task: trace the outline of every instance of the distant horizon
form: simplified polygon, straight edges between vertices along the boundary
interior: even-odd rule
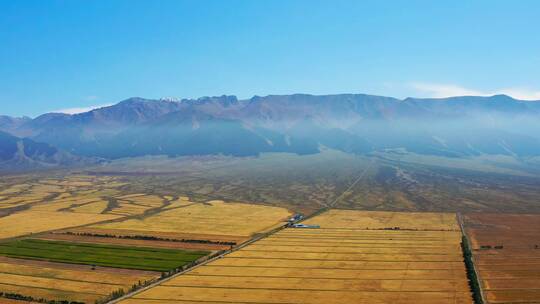
[[[206,95],[193,98],[170,96],[166,97],[154,98],[139,96],[133,96],[121,99],[117,101],[105,104],[82,108],[69,108],[49,111],[33,116],[28,115],[12,116],[20,118],[27,117],[33,119],[41,115],[50,113],[61,114],[67,114],[71,115],[83,113],[102,108],[113,106],[123,101],[135,98],[158,101],[159,100],[174,102],[180,102],[188,100],[195,100],[205,98],[211,98],[225,96],[233,96],[240,100],[249,100],[256,97],[283,96],[294,95],[328,96],[343,95],[365,95],[381,97],[392,98],[402,101],[409,99],[444,99],[466,97],[484,97],[505,96],[513,99],[517,101],[532,102],[540,102],[540,99],[536,100],[532,100],[520,99],[504,93],[488,95],[461,95],[442,97],[416,97],[410,96],[403,98],[378,94],[356,93],[341,93],[321,94],[299,93],[293,93],[291,94],[278,94],[254,95],[250,97],[244,98],[239,97],[233,94],[210,95]],[[1,116],[6,114],[0,113]],[[178,100],[171,100],[176,99]]]

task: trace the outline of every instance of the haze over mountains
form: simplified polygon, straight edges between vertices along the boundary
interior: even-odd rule
[[[110,159],[151,155],[165,155],[172,156],[222,154],[237,156],[252,156],[267,152],[287,152],[299,154],[314,154],[324,147],[357,154],[365,154],[385,150],[451,157],[466,157],[480,155],[509,155],[519,158],[540,156],[540,101],[519,101],[505,95],[486,97],[469,96],[438,99],[409,98],[402,100],[388,97],[354,94],[316,96],[303,94],[277,95],[240,100],[233,96],[207,97],[174,101],[131,98],[114,105],[79,114],[48,113],[33,119],[0,116],[0,130],[28,141],[27,145],[45,143],[36,150],[59,149],[68,156],[95,157]],[[15,140],[11,138],[1,142],[3,150]],[[31,160],[41,153],[27,155]],[[11,160],[8,156],[4,156],[3,161]]]
[[[60,150],[46,143],[39,143],[27,138],[19,138],[4,132],[0,131],[0,169],[9,170],[48,168],[60,165],[64,166],[75,165],[80,165],[90,163],[94,163],[98,160],[75,156],[69,153]]]

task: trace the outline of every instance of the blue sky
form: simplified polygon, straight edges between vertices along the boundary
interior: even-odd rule
[[[50,111],[76,112],[84,108],[113,103],[132,96],[153,98],[168,97],[188,98],[212,95],[233,94],[245,99],[255,95],[302,93],[324,94],[339,93],[366,93],[400,97],[413,96],[417,97],[506,93],[520,98],[540,99],[540,1],[314,1],[227,0],[213,1],[196,0],[190,1],[99,1],[0,0],[0,114],[33,116]]]

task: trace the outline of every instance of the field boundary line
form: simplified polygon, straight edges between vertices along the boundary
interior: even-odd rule
[[[220,267],[243,268],[277,268],[308,269],[327,269],[336,270],[334,269],[343,270],[347,270],[356,271],[367,270],[390,271],[400,271],[409,270],[424,271],[441,270],[452,270],[452,268],[423,268],[419,269],[401,268],[394,268],[390,269],[386,268],[355,268],[333,267],[307,267],[289,266],[283,267],[285,266],[262,266],[240,265],[208,265],[208,267]]]
[[[335,254],[343,254],[366,255],[379,255],[384,254],[386,253],[368,252],[346,251],[339,252],[329,251],[289,251],[281,250],[283,251],[273,250],[273,252],[280,253],[319,253],[324,254],[328,253]],[[411,253],[410,255],[420,255],[441,256],[455,256],[454,254],[450,253]],[[268,252],[268,250],[245,250],[245,252]],[[403,253],[387,253],[390,255],[400,255]]]
[[[342,277],[338,278],[339,277],[316,277],[310,276],[306,277],[292,276],[287,276],[287,278],[298,279],[312,279],[317,280],[321,279],[326,280],[335,280],[358,281],[365,281],[369,280],[374,281],[404,281],[402,280],[411,281],[420,281],[418,280],[427,281],[461,281],[461,278],[447,278],[441,279],[443,278],[425,279],[406,279],[398,278],[394,279],[390,278],[375,278],[363,279]],[[243,276],[237,275],[208,274],[207,274],[184,274],[187,276],[213,277],[224,277],[247,278],[272,278],[283,279],[283,276],[265,276],[247,275]]]
[[[354,290],[332,289],[314,289],[292,288],[263,287],[248,287],[226,286],[202,286],[180,285],[163,285],[162,287],[178,288],[176,287],[184,288],[207,289],[228,289],[251,290],[274,290],[297,291],[324,291],[350,293],[375,293],[373,294],[382,293],[446,293],[450,294],[457,293],[468,293],[468,291],[442,290],[432,290],[434,289],[426,290]]]
[[[360,278],[346,278],[324,277],[298,277],[288,276],[287,279],[291,278],[294,279],[302,279],[325,280],[335,280],[358,281],[403,281],[401,280],[409,281],[461,281],[461,278],[451,278],[437,279],[439,278],[431,279],[413,279],[391,278],[381,278],[383,279],[371,278],[364,279]],[[246,278],[284,278],[281,276],[268,276],[244,275],[245,276],[228,274],[227,275],[219,274],[185,274],[185,276],[200,277],[223,277]]]
[[[315,259],[311,259],[289,258],[284,258],[278,257],[280,258],[272,257],[237,257],[239,256],[233,258],[238,259],[268,259],[291,260],[314,261],[331,261],[346,262],[350,261],[355,262],[392,262],[396,260],[384,259],[386,260],[375,260],[363,259],[357,260],[341,259],[332,259],[330,260],[317,258]],[[452,262],[459,263],[463,262],[463,260],[462,255],[459,260],[453,260],[449,261],[445,260],[437,260],[419,261],[422,262]],[[418,260],[397,260],[397,262],[418,262]],[[511,279],[513,278],[508,278]]]

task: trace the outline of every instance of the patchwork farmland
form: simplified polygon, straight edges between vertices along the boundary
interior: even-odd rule
[[[35,301],[42,299],[48,301],[54,300],[61,301],[93,303],[97,300],[102,299],[121,289],[127,292],[133,285],[142,284],[159,276],[159,272],[111,268],[107,267],[94,267],[83,265],[50,262],[34,260],[0,257],[0,291],[5,298],[0,298],[0,303],[11,303],[4,296]],[[13,303],[23,303],[17,301]]]
[[[177,200],[172,204],[164,208],[160,212],[146,216],[88,226],[83,228],[67,229],[71,235],[86,236],[101,236],[106,235],[115,237],[117,240],[136,239],[140,240],[166,241],[170,245],[178,245],[182,244],[182,248],[190,249],[219,250],[229,249],[233,246],[241,244],[257,233],[261,233],[283,225],[291,214],[288,210],[284,208],[238,203],[226,203],[222,201],[211,201],[204,203],[189,202],[186,198]]]
[[[461,247],[461,233],[454,214],[422,213],[367,212],[344,210],[332,210],[304,222],[308,224],[320,225],[320,229],[287,228],[221,258],[187,272],[121,302],[123,304],[186,303],[294,303],[309,304],[330,303],[337,300],[348,303],[472,303]]]
[[[0,239],[16,237],[69,227],[83,225],[120,218],[120,215],[108,213],[107,208],[110,196],[120,192],[118,188],[124,184],[111,178],[103,177],[98,178],[86,176],[73,176],[63,179],[45,179],[27,180],[23,183],[17,183],[4,187],[0,192],[0,212],[4,214],[0,218]]]
[[[238,203],[226,203],[222,201],[192,202],[185,196],[132,193],[126,192],[125,184],[116,178],[77,175],[64,178],[30,179],[21,183],[13,182],[0,185],[0,283],[0,303],[23,302],[60,303],[102,303],[179,271],[211,253],[230,248],[243,242],[255,234],[282,225],[291,213],[284,208],[260,206]]]
[[[115,294],[121,294],[135,288],[143,286],[157,279],[165,272],[180,268],[208,254],[207,252],[120,246],[31,239],[19,239],[0,243],[0,291],[4,297],[37,301],[61,301],[93,303],[97,301],[103,301]]]
[[[540,234],[540,215],[516,214],[466,214],[464,218],[466,232],[470,239],[475,265],[480,277],[480,283],[487,303],[540,303]]]

